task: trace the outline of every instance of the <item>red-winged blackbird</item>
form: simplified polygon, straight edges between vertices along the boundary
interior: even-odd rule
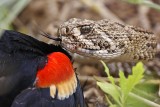
[[[43,42],[37,40],[27,35],[13,31],[5,30],[2,35],[0,39],[0,107],[80,107],[84,107],[84,100],[82,91],[78,80],[75,74],[70,60],[71,56],[64,50],[60,46],[56,46],[51,44],[47,44]]]

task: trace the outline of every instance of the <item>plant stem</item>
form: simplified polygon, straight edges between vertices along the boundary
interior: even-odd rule
[[[160,5],[157,4],[152,2],[151,0],[122,0],[128,2],[129,3],[142,5],[146,5],[147,6],[155,9],[159,11],[160,11]]]
[[[143,4],[149,7],[156,9],[160,11],[160,5],[157,4],[147,0],[143,0],[145,1],[141,4]]]
[[[12,9],[8,9],[11,7],[6,7],[4,8],[10,12],[6,13],[8,14],[1,24],[0,23],[0,27],[4,29],[8,29],[8,28],[11,23],[23,9],[24,7],[25,9],[25,6],[32,0],[22,0],[15,2],[15,4],[12,4],[14,5],[10,8]]]
[[[160,107],[160,105],[149,100],[145,99],[144,98],[137,95],[133,93],[129,93],[129,96],[137,99],[145,103],[146,104],[147,104],[152,107]]]

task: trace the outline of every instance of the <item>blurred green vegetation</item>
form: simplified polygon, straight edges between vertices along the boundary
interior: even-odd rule
[[[111,76],[108,68],[104,62],[102,61],[101,61],[105,69],[105,71],[108,77],[107,78],[109,79],[110,83],[96,79],[98,80],[97,84],[106,94],[106,99],[110,106],[108,107],[159,107],[160,105],[154,101],[159,100],[155,93],[155,89],[157,91],[159,90],[152,84],[147,84],[143,82],[141,82],[142,78],[145,76],[144,73],[145,70],[142,62],[137,63],[132,69],[132,74],[127,77],[126,78],[123,71],[120,71],[119,74],[119,83],[117,84],[116,85],[115,78]],[[138,85],[139,83],[139,87],[135,87]]]
[[[28,4],[31,0],[1,0],[0,7],[0,28],[3,29],[12,29],[11,23],[13,22],[13,21],[17,16]],[[160,10],[160,5],[154,3],[149,0],[122,0],[133,4],[147,5],[149,7],[154,8],[158,10]]]
[[[3,29],[12,29],[11,23],[13,22],[13,21],[17,16],[26,6],[31,0],[1,0],[0,7],[0,28]]]
[[[133,4],[135,4],[146,5],[146,6],[156,9],[160,11],[160,5],[154,3],[150,0],[122,0]]]

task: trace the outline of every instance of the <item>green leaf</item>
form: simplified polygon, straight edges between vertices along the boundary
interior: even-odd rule
[[[124,0],[124,1],[135,4],[140,4],[144,2],[146,0]]]
[[[113,77],[110,75],[109,70],[109,69],[106,65],[101,59],[100,61],[103,65],[105,69],[106,75],[107,73],[108,79],[109,79],[111,83],[115,85],[115,81]]]
[[[119,74],[120,78],[120,83],[119,83],[121,90],[121,99],[122,103],[126,103],[125,102],[128,96],[129,92],[131,92],[133,88],[134,88],[136,84],[138,84],[143,77],[144,70],[143,66],[144,65],[140,62],[136,64],[137,65],[133,67],[132,70],[132,75],[128,75],[130,76],[127,78],[125,77],[123,72],[121,70]]]
[[[156,103],[153,101],[149,100],[134,93],[130,92],[129,94],[129,98],[128,96],[125,106],[128,107],[160,107],[160,105]]]
[[[119,101],[120,95],[120,93],[119,92],[114,85],[111,84],[106,82],[97,82],[97,84],[102,90],[103,91],[111,96],[112,96],[113,99],[119,104],[120,104],[120,99]]]
[[[17,17],[17,16],[28,4],[31,0],[1,0],[0,7],[0,28],[4,29],[8,29],[13,20]]]
[[[151,107],[151,106],[138,99],[135,97],[129,96],[126,101],[125,106],[128,107]]]
[[[118,105],[114,104],[115,105],[111,105],[108,107],[120,107]]]
[[[126,96],[124,91],[126,91],[128,87],[126,87],[127,85],[127,81],[126,83],[127,80],[125,76],[124,77],[124,73],[125,72],[121,71],[119,73],[120,81],[119,79],[119,84],[121,88],[120,92],[121,90],[121,99],[120,97],[121,101],[121,102],[125,102],[125,100],[124,100]]]
[[[120,79],[119,80],[119,85],[118,87],[115,83],[115,79],[109,74],[109,70],[103,61],[101,61],[102,63],[105,67],[105,72],[106,72],[111,83],[103,82],[97,82],[97,84],[102,90],[113,98],[115,102],[114,102],[107,97],[107,100],[110,105],[110,107],[160,107],[160,106],[157,101],[156,103],[155,101],[159,99],[155,97],[155,96],[147,94],[148,88],[144,86],[140,85],[140,81],[143,77],[144,69],[142,62],[137,63],[132,69],[132,74],[127,77],[129,78],[125,77],[125,76],[123,71],[120,71],[119,74]],[[139,91],[136,87],[134,87],[138,84],[142,87]],[[151,91],[155,93],[155,88],[153,86],[151,89],[149,88]],[[141,89],[142,89],[144,91],[141,91]],[[147,92],[145,92],[144,90],[146,90]],[[148,86],[150,87],[152,86]],[[144,87],[145,89],[143,89]],[[152,89],[154,88],[154,90]]]
[[[143,77],[144,75],[143,74],[145,70],[144,71],[143,63],[141,62],[139,62],[136,64],[137,65],[132,68],[132,74],[133,72],[132,76],[133,76],[134,80],[134,85],[135,85],[140,82],[140,81]],[[129,78],[133,78],[131,77],[129,77]]]
[[[109,69],[106,65],[101,59],[100,61],[103,65],[105,69],[105,71],[108,77],[110,77]]]
[[[153,2],[151,1],[153,0],[122,0],[128,2],[129,3],[136,4],[145,5],[152,8],[156,9],[160,11],[160,5]]]
[[[156,103],[160,104],[159,100],[160,102],[160,96],[159,98],[157,93],[159,90],[159,85],[158,84],[154,84],[148,83],[143,82],[143,83],[138,84],[137,83],[136,88],[134,88],[132,92],[137,94],[138,95],[147,99],[155,102]]]

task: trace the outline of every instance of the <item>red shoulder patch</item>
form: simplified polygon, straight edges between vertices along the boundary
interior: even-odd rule
[[[55,85],[56,85],[63,82],[67,81],[74,76],[74,70],[71,62],[69,58],[64,54],[60,52],[55,52],[53,53],[52,53],[47,56],[48,58],[48,60],[44,68],[40,69],[37,73],[36,78],[37,78],[36,85],[37,87],[44,88],[49,87],[54,84]]]

